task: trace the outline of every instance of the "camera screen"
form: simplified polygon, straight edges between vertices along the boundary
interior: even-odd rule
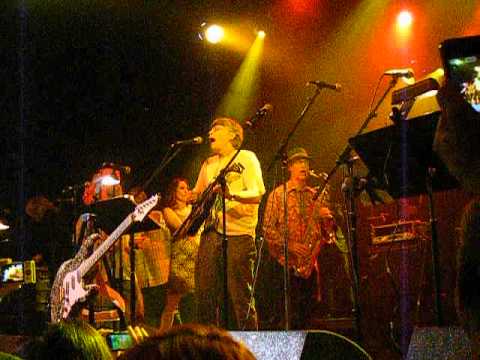
[[[448,61],[451,79],[459,85],[464,98],[472,107],[475,111],[480,112],[480,54],[477,56],[471,56],[455,58],[451,59]]]
[[[124,350],[128,349],[133,346],[133,340],[131,336],[127,333],[114,333],[107,335],[107,342],[111,349],[115,351],[118,350]]]
[[[23,264],[22,262],[17,262],[10,264],[6,265],[1,268],[1,282],[5,283],[6,282],[19,282],[23,281],[24,277]]]

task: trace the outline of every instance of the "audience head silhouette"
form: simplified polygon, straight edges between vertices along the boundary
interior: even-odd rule
[[[121,359],[133,360],[136,359],[166,359],[173,360],[177,359],[216,360],[224,359],[229,360],[255,360],[254,355],[245,346],[234,339],[228,332],[214,327],[195,324],[188,324],[180,326],[174,327],[165,332],[159,333],[138,344],[123,355]]]
[[[50,360],[62,359],[77,360],[108,360],[112,359],[112,355],[105,340],[100,333],[87,323],[79,320],[73,320],[50,325],[42,340],[30,349],[27,359]]]

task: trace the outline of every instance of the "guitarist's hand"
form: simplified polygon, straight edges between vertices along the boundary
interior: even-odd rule
[[[85,289],[87,293],[87,297],[89,297],[98,294],[100,291],[100,286],[96,284],[87,284],[89,285],[85,285]],[[85,298],[81,300],[83,301],[88,300]]]
[[[289,243],[289,252],[294,255],[298,257],[305,257],[310,255],[310,252],[308,246],[300,243],[292,242],[293,243]]]

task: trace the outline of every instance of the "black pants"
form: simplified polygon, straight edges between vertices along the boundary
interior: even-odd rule
[[[252,295],[253,269],[256,256],[256,251],[254,239],[250,235],[228,236],[227,261],[227,282],[229,311],[229,323],[225,324],[223,320],[224,288],[224,276],[222,242],[222,235],[211,230],[202,234],[195,272],[195,279],[198,310],[198,319],[200,323],[213,324],[231,330],[258,330],[257,315]]]
[[[258,307],[262,330],[280,330],[285,329],[285,319],[284,268],[266,252],[263,263],[260,266],[260,270],[258,287],[259,301]],[[300,330],[312,328],[310,321],[312,314],[317,303],[315,298],[317,290],[316,275],[316,271],[307,279],[294,276],[290,270],[290,290],[288,295],[289,301],[289,325],[291,330]]]

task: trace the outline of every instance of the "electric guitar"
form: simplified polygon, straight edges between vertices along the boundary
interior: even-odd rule
[[[137,206],[134,211],[125,218],[122,222],[92,254],[88,256],[89,250],[98,234],[91,234],[84,242],[74,258],[66,261],[62,264],[57,272],[50,294],[50,303],[51,323],[57,323],[72,316],[73,310],[79,307],[80,303],[84,302],[96,287],[93,285],[84,285],[83,278],[93,267],[120,237],[134,222],[141,222],[156,205],[159,200],[159,196],[155,195]]]
[[[220,175],[212,181],[202,193],[197,201],[193,204],[191,212],[180,226],[172,235],[172,242],[173,242],[186,236],[194,236],[203,224],[207,227],[208,219],[212,217],[211,210],[215,203],[218,193],[214,190],[219,184],[218,180],[221,175]],[[234,173],[241,174],[245,168],[241,163],[234,163],[228,167],[228,169],[223,170],[225,176],[230,173]]]

